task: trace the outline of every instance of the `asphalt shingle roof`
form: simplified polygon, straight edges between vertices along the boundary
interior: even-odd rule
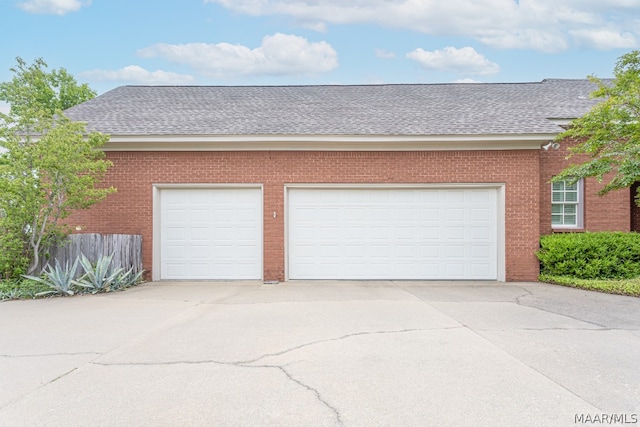
[[[413,84],[336,86],[122,86],[66,111],[70,118],[88,123],[88,129],[119,136],[138,135],[424,135],[472,135],[557,133],[560,129],[550,118],[567,119],[576,118],[587,112],[596,102],[588,97],[596,87],[587,80],[545,80],[537,83],[473,84]]]

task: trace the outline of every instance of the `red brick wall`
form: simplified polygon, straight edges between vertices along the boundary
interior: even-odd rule
[[[628,189],[611,192],[605,196],[598,195],[598,191],[602,188],[606,180],[599,184],[595,178],[585,179],[584,186],[584,228],[580,231],[630,231],[631,224],[630,193]],[[577,157],[566,160],[571,141],[564,141],[558,150],[549,149],[548,151],[540,150],[540,168],[541,172],[540,187],[540,235],[549,234],[553,232],[551,225],[551,186],[549,182],[552,177],[571,164],[578,164],[588,159],[584,157]]]
[[[537,279],[538,263],[534,253],[538,247],[540,216],[540,150],[516,150],[512,151],[387,152],[109,152],[106,157],[114,163],[104,184],[116,186],[118,192],[89,210],[74,215],[69,221],[72,226],[82,226],[82,232],[143,234],[143,260],[145,270],[152,271],[152,183],[256,183],[264,185],[264,280],[284,280],[284,185],[288,183],[506,183],[506,279],[510,281],[533,281]],[[273,211],[279,214],[273,219]]]

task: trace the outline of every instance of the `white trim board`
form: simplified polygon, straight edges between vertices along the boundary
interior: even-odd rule
[[[539,149],[545,144],[554,139],[555,133],[539,134],[491,135],[433,135],[411,136],[344,135],[216,135],[207,136],[197,135],[158,135],[138,136],[112,135],[109,141],[102,149],[106,151],[441,151],[514,150]]]

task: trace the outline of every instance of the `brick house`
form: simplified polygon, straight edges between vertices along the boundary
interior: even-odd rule
[[[566,164],[567,141],[554,148],[546,145],[572,120],[588,111],[595,104],[588,96],[594,88],[587,80],[546,80],[541,83],[253,87],[120,87],[65,112],[73,119],[88,122],[88,128],[112,135],[104,149],[112,165],[105,182],[119,190],[97,206],[72,216],[69,223],[81,232],[139,234],[143,235],[143,263],[153,279],[252,279],[257,280],[336,279],[536,281],[539,269],[535,253],[541,235],[561,231],[631,230],[632,211],[630,191],[617,191],[605,197],[596,196],[600,184],[590,179],[573,187],[548,183]]]

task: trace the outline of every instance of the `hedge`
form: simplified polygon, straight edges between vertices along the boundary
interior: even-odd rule
[[[541,238],[541,248],[536,254],[541,263],[540,275],[565,276],[583,279],[628,279],[640,277],[640,234],[633,232],[629,233],[617,232],[601,232],[587,233],[561,233],[543,236]]]

